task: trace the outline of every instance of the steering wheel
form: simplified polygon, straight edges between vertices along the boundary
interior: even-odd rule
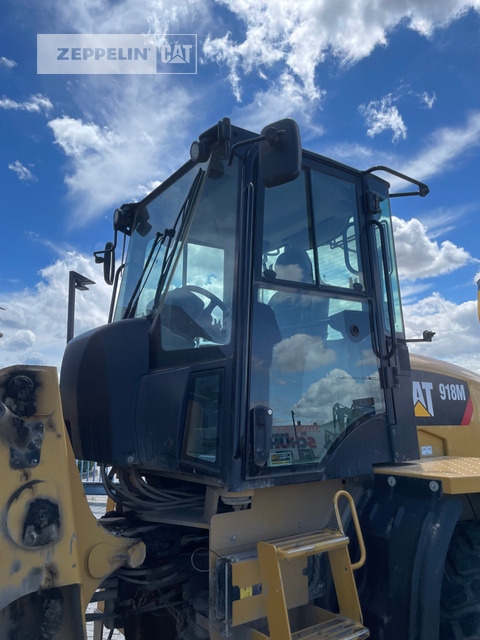
[[[224,312],[224,319],[223,323],[224,325],[226,316],[229,312],[228,308],[224,302],[216,295],[207,289],[194,285],[183,285],[179,290],[187,291],[193,294],[198,294],[205,297],[210,301],[204,309],[199,312],[198,316],[190,318],[199,331],[198,335],[214,342],[221,343],[225,341],[224,330],[221,324],[213,321],[211,313],[217,306]]]
[[[224,312],[228,311],[227,307],[223,301],[217,296],[213,293],[208,290],[198,286],[194,285],[183,285],[181,289],[202,295],[209,299],[210,303],[205,307],[202,313],[208,313],[210,316],[214,308],[218,307]]]

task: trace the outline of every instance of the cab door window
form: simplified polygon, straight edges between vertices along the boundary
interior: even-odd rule
[[[256,270],[257,278],[252,305],[252,330],[250,372],[250,410],[266,406],[272,413],[272,443],[266,466],[260,467],[252,460],[249,468],[252,475],[287,472],[289,467],[319,464],[348,430],[369,417],[385,411],[384,395],[380,385],[379,362],[371,343],[371,307],[367,296],[360,252],[357,189],[361,184],[342,172],[330,173],[311,168],[304,168],[299,178],[285,185],[265,190],[263,220],[262,254],[257,256],[262,268]]]
[[[312,170],[311,174],[313,214],[315,222],[316,250],[318,258],[320,283],[338,287],[363,289],[363,279],[358,241],[356,190],[352,182],[327,174]]]

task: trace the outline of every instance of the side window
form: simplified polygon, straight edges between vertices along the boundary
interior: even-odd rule
[[[315,230],[319,267],[320,283],[338,287],[363,289],[363,281],[358,243],[356,190],[354,184],[345,180],[317,171],[312,171],[311,175]]]
[[[218,458],[218,448],[221,420],[223,375],[221,371],[196,374],[192,380],[190,390],[187,411],[184,447],[183,455],[188,459],[192,459],[209,463],[216,463]]]
[[[380,217],[375,216],[383,227],[385,232],[386,247],[388,267],[388,276],[390,279],[393,297],[394,319],[395,331],[400,334],[404,333],[403,317],[402,313],[398,275],[396,267],[393,233],[391,219],[389,200],[386,198],[380,201],[381,212]],[[387,299],[387,294],[385,282],[385,275],[382,263],[382,252],[380,232],[378,228],[375,228],[375,235],[377,247],[378,259],[380,269],[383,299],[385,311],[385,329],[390,334],[390,326],[388,318]]]
[[[262,274],[270,279],[313,284],[317,282],[315,275],[315,262],[318,258],[319,284],[363,291],[364,285],[360,255],[356,190],[354,183],[329,174],[309,169],[311,188],[311,209],[309,214],[309,203],[307,197],[307,174],[305,169],[296,180],[276,188],[265,190],[264,211],[263,258]]]
[[[263,258],[263,272],[265,276],[287,281],[296,282],[314,283],[315,279],[314,275],[312,243],[307,212],[305,171],[297,179],[281,186],[265,190],[264,211]]]
[[[172,274],[160,313],[161,327],[161,347],[167,351],[193,349],[215,345],[228,345],[232,338],[232,313],[236,249],[238,167],[235,160],[230,167],[221,155],[211,166],[193,218],[182,246],[172,265]],[[219,166],[224,168],[219,180]]]

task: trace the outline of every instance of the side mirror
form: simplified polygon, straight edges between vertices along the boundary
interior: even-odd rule
[[[115,244],[112,242],[107,242],[103,251],[94,252],[95,260],[96,264],[103,264],[103,273],[105,282],[109,285],[112,285],[114,281],[115,271]]]
[[[260,135],[266,138],[259,143],[259,159],[261,176],[266,187],[274,187],[292,181],[299,175],[301,170],[302,150],[300,133],[296,120],[286,118],[265,126]]]

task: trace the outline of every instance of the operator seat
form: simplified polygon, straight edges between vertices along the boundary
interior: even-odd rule
[[[296,291],[277,291],[269,301],[270,308],[274,311],[277,324],[284,338],[297,334],[304,334],[326,338],[327,333],[328,299],[321,297],[316,293],[308,290],[298,288]],[[287,248],[277,259],[275,265],[275,272],[278,280],[288,280],[292,283],[300,283],[315,284],[312,261],[304,250],[297,248]]]

